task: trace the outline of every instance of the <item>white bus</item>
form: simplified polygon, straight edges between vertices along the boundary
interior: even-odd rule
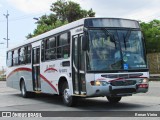
[[[123,96],[130,96],[137,93],[144,93],[148,91],[148,81],[149,75],[146,58],[144,40],[140,28],[139,22],[134,20],[115,18],[85,18],[55,29],[25,41],[24,43],[7,50],[7,86],[20,90],[23,97],[30,97],[37,93],[45,93],[62,95],[63,100],[65,105],[72,106],[77,102],[77,98],[82,97],[95,97],[106,96],[109,102],[116,103],[120,101]]]

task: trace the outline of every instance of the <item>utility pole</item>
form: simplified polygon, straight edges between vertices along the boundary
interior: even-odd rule
[[[8,19],[9,13],[8,15],[8,11],[7,9],[7,14],[2,14],[6,17],[7,21],[7,37],[6,38],[2,38],[7,41],[7,49],[9,45],[8,40],[9,40],[8,35]]]

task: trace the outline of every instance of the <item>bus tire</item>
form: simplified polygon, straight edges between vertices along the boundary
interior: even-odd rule
[[[120,101],[122,97],[113,97],[107,96],[108,101],[111,103],[118,103]]]
[[[28,92],[26,88],[26,86],[24,80],[22,80],[20,84],[20,88],[22,97],[27,98],[35,96],[34,95],[34,93]]]
[[[77,99],[76,97],[70,95],[68,84],[69,83],[65,82],[64,83],[62,87],[62,93],[63,103],[67,106],[69,107],[74,106],[76,105]]]

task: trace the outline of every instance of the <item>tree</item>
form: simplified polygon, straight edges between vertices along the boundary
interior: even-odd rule
[[[63,22],[66,21],[66,15],[65,17],[66,13],[66,2],[63,0],[58,0],[57,2],[53,3],[52,2],[51,9],[50,10],[54,12],[59,20],[62,20]]]
[[[92,7],[88,12],[88,17],[95,17],[95,12],[93,12]]]
[[[148,23],[143,22],[140,24],[141,26],[145,41],[146,41],[146,45],[147,53],[158,52],[160,52],[160,46],[159,48],[160,44],[160,21],[158,20],[154,20]]]
[[[25,37],[28,39],[32,38],[34,36],[30,33]]]
[[[52,14],[48,15],[44,15],[39,18],[36,23],[37,25],[37,27],[34,31],[34,36],[41,34],[55,28],[56,26],[57,28],[56,23],[57,23],[57,19],[56,15]]]
[[[58,19],[55,14],[52,14],[48,15],[44,15],[37,19],[35,20],[38,20],[34,23],[37,24],[37,28],[33,31],[33,34],[29,33],[26,37],[28,39],[36,36],[43,33],[53,29],[61,26],[65,24],[67,24],[67,22],[63,22],[59,20]]]
[[[39,18],[36,20],[38,21],[34,23],[37,24],[37,28],[34,30],[33,34],[29,33],[26,37],[28,39],[43,33],[55,28],[59,27],[63,25],[74,21],[85,17],[94,17],[95,15],[95,11],[94,13],[92,9],[88,10],[90,11],[84,10],[83,10],[79,4],[71,1],[59,0],[56,1],[58,2],[52,3],[50,10],[52,11],[52,14],[48,15],[43,15]]]
[[[88,10],[90,11],[84,10],[82,9],[79,4],[71,1],[66,2],[65,0],[58,0],[58,1],[54,3],[51,5],[51,9],[50,10],[54,12],[55,14],[56,12],[56,16],[63,21],[68,21],[69,23],[79,19],[81,18],[88,17],[95,17],[95,11],[94,13],[92,9]]]

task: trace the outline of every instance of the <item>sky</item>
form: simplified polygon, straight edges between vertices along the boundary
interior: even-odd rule
[[[16,45],[16,44],[24,42],[28,33],[32,33],[36,27],[35,23],[36,21],[32,18],[37,18],[45,14],[49,14],[51,13],[50,8],[51,4],[55,2],[57,0],[0,0],[0,43],[4,43],[5,44],[0,44],[0,71],[3,67],[1,66],[6,67],[6,41],[2,38],[6,38],[7,31],[6,28],[6,19],[4,15],[7,11],[8,9],[9,17],[9,23],[8,27],[9,31],[8,30],[9,40],[9,47]],[[108,17],[121,18],[125,18],[139,20],[146,22],[148,22],[154,19],[159,19],[160,21],[160,0],[70,0],[79,3],[83,9],[89,10],[91,7],[96,13],[96,17]]]

